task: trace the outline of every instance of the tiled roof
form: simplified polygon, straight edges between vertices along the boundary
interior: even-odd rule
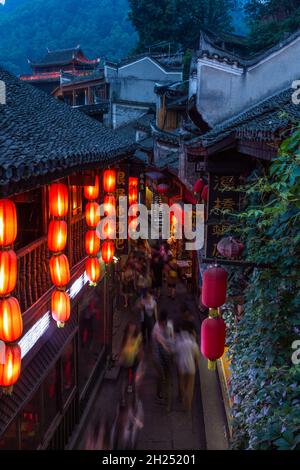
[[[245,112],[237,115],[217,125],[211,130],[201,136],[191,140],[188,145],[201,145],[204,147],[208,147],[218,142],[231,135],[240,138],[248,140],[264,142],[271,142],[275,140],[281,140],[285,134],[286,129],[291,125],[296,124],[300,122],[300,106],[292,103],[292,89],[288,88],[275,95],[274,95],[252,107]]]
[[[80,53],[84,58],[84,55],[79,45],[74,48],[64,49],[53,51],[47,51],[43,58],[38,61],[30,61],[32,66],[40,66],[61,64],[61,65],[70,63]],[[86,58],[87,64],[95,61],[90,61]]]
[[[51,173],[56,173],[96,162],[106,162],[127,152],[132,149],[132,142],[120,136],[116,132],[104,127],[98,122],[38,89],[22,81],[0,68],[0,79],[6,83],[7,104],[0,106],[0,187],[11,181],[15,182],[35,176],[39,177]]]

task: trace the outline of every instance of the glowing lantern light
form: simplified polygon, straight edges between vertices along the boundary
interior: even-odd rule
[[[86,233],[85,238],[85,245],[86,253],[91,256],[96,255],[100,250],[100,239],[97,234],[96,231],[91,230]]]
[[[202,292],[202,304],[209,308],[217,308],[222,306],[226,302],[227,286],[227,272],[222,268],[218,266],[211,266],[203,272]]]
[[[11,200],[7,199],[1,199],[0,202],[0,247],[8,246],[13,244],[16,238],[17,234],[17,217],[15,204]]]
[[[137,188],[138,186],[138,178],[134,177],[129,177],[129,188],[132,187],[133,187]]]
[[[114,170],[105,170],[103,173],[103,188],[106,193],[111,193],[115,191],[116,187],[116,171]]]
[[[49,201],[50,207],[50,214],[55,217],[60,218],[66,216],[68,209],[68,189],[65,184],[57,183],[53,183],[50,187]]]
[[[52,256],[50,260],[50,271],[52,282],[56,287],[60,287],[60,288],[64,287],[69,283],[70,279],[70,272],[68,259],[64,254],[56,256]]]
[[[87,259],[86,266],[86,271],[88,279],[93,283],[97,283],[100,279],[101,275],[101,268],[99,260],[95,257],[94,257]]]
[[[138,219],[138,218],[134,216],[132,216],[128,218],[128,226],[129,234],[132,233],[136,233],[139,224]]]
[[[69,295],[66,292],[58,290],[52,293],[51,304],[52,318],[57,322],[57,326],[60,328],[64,327],[65,322],[69,320],[71,311],[71,304]]]
[[[7,393],[11,393],[13,385],[16,383],[20,376],[21,370],[21,347],[17,344],[10,344],[6,345],[5,356],[5,364],[0,364],[0,387],[3,387],[3,391]]]
[[[103,206],[104,210],[104,212],[108,218],[109,217],[114,216],[116,212],[116,200],[114,196],[110,195],[106,195],[104,198]]]
[[[87,200],[92,201],[96,200],[99,196],[99,178],[97,175],[95,178],[95,185],[93,186],[88,186],[84,187],[84,195]]]
[[[138,200],[138,189],[136,187],[132,187],[130,188],[129,189],[129,205],[137,204]]]
[[[100,215],[99,204],[95,202],[91,202],[87,204],[86,209],[86,222],[88,226],[92,228],[96,228],[100,221]]]
[[[0,299],[0,340],[10,343],[17,341],[22,335],[23,329],[23,324],[21,312],[19,303],[17,299],[13,297],[10,297],[6,299]]]
[[[17,256],[13,250],[6,251],[0,251],[0,295],[3,296],[9,295],[14,289],[16,285],[17,277]]]
[[[103,222],[102,227],[102,239],[114,239],[115,237],[115,225],[114,221],[110,220],[106,220],[108,221]]]
[[[214,370],[216,365],[215,361],[223,356],[225,348],[226,326],[224,320],[220,317],[214,317],[216,318],[209,317],[203,321],[201,328],[201,351],[204,357],[205,357],[209,360],[208,367],[210,370]]]
[[[56,253],[58,253],[64,250],[66,246],[67,240],[67,225],[65,221],[54,220],[50,222],[48,232],[48,246],[50,251]]]
[[[114,242],[112,241],[105,241],[102,246],[102,258],[105,263],[110,263],[113,259],[113,258],[115,251]]]

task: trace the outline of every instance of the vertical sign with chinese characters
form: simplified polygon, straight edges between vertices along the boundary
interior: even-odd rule
[[[217,244],[224,236],[228,236],[227,231],[230,225],[229,218],[230,218],[230,214],[238,212],[240,207],[240,192],[235,190],[238,186],[239,180],[237,176],[223,176],[218,174],[210,173],[209,178],[209,192],[207,214],[206,230],[205,257],[210,258],[222,257],[217,250]],[[223,213],[224,210],[227,213]]]
[[[116,192],[117,212],[116,233],[117,235],[115,247],[116,249],[116,256],[120,257],[119,256],[128,254],[128,240],[126,239],[119,238],[119,232],[124,233],[124,228],[127,233],[125,227],[120,225],[124,223],[119,219],[125,220],[124,214],[121,214],[120,210],[125,210],[120,207],[119,202],[119,197],[128,196],[128,170],[127,165],[123,165],[117,169],[116,182]]]

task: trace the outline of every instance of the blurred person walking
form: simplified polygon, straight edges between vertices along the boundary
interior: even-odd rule
[[[124,333],[123,340],[119,357],[119,363],[122,368],[122,403],[125,403],[126,390],[133,391],[135,384],[136,372],[138,368],[139,364],[142,359],[143,355],[142,347],[142,336],[137,327],[135,323],[129,322],[126,327]]]
[[[157,303],[155,299],[150,290],[147,290],[141,300],[142,318],[142,329],[144,341],[145,345],[148,342],[150,345],[152,335],[152,331],[155,323],[157,320]]]

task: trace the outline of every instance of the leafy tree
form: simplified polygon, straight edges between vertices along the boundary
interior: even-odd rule
[[[130,10],[129,16],[139,35],[139,48],[143,49],[148,46],[163,41],[170,41],[187,48],[193,48],[197,46],[199,36],[200,28],[216,29],[222,31],[227,31],[231,29],[231,11],[236,4],[236,0],[129,0]]]
[[[244,317],[236,324],[231,321],[228,338],[232,369],[231,390],[234,401],[232,412],[233,416],[233,449],[300,449],[300,365],[292,361],[293,349],[293,342],[300,339],[300,165],[300,128],[282,145],[279,157],[269,168],[251,176],[246,192],[248,207],[239,217],[239,223],[236,228],[244,239],[247,249],[247,260],[270,268],[255,268],[246,277],[248,282],[245,292]]]

